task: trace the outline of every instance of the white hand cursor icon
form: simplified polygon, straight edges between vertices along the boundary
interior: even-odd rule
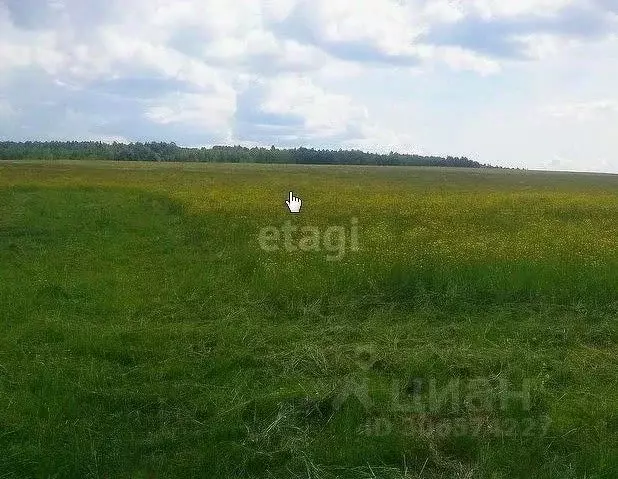
[[[299,213],[301,208],[302,202],[300,198],[293,196],[293,194],[290,190],[289,195],[289,199],[285,202],[289,209],[291,213]]]

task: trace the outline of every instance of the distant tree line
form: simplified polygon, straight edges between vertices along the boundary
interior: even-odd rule
[[[54,141],[42,142],[36,141],[16,142],[6,141],[0,143],[0,160],[27,160],[34,159],[53,160],[58,159],[93,160],[148,161],[249,163],[349,165],[386,165],[464,167],[475,168],[491,168],[492,166],[478,163],[465,157],[445,157],[395,153],[383,154],[369,153],[357,150],[318,150],[311,148],[284,149],[256,147],[249,148],[240,146],[215,146],[211,148],[195,148],[179,147],[175,143],[155,142],[122,144],[124,143],[84,142],[71,141],[67,142]]]

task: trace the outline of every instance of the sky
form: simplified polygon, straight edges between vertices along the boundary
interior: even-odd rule
[[[367,151],[463,156],[485,163],[507,167],[618,173],[618,0],[105,0],[0,0],[0,140],[173,141],[182,146],[230,145],[359,149]]]

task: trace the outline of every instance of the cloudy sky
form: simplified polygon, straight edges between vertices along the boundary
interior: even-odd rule
[[[106,141],[171,141],[188,146],[227,144],[358,148],[368,151],[463,155],[482,162],[512,167],[618,172],[618,0],[0,0],[0,139],[90,139]]]

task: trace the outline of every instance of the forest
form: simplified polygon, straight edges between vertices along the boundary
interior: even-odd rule
[[[233,146],[219,146],[195,148],[177,146],[174,142],[163,142],[107,143],[95,141],[80,142],[76,141],[31,141],[21,142],[5,141],[0,143],[0,160],[103,160],[136,161],[199,162],[234,163],[312,164],[416,166],[466,167],[471,168],[493,168],[493,166],[479,163],[464,156],[456,157],[425,156],[414,154],[404,154],[392,152],[388,154],[369,153],[358,150],[325,150],[302,147],[291,149]]]

